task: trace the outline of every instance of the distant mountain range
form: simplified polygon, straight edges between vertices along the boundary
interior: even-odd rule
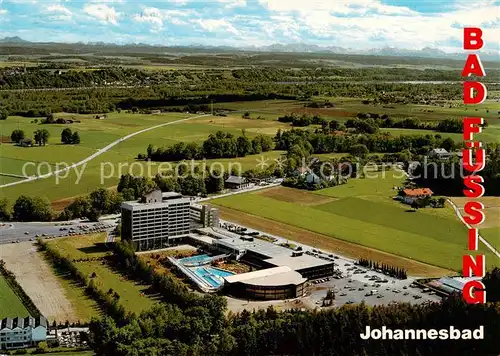
[[[344,54],[363,55],[387,56],[408,57],[435,58],[457,59],[465,60],[465,53],[447,53],[439,49],[428,47],[417,50],[399,48],[387,47],[364,50],[334,46],[322,46],[311,44],[298,43],[294,44],[274,44],[266,46],[249,46],[243,47],[221,46],[209,46],[201,44],[167,46],[161,45],[152,45],[141,43],[133,43],[121,45],[112,43],[96,42],[82,43],[84,42],[72,43],[77,46],[124,47],[132,48],[136,47],[145,48],[184,48],[189,49],[217,51],[246,51],[259,52],[292,53]],[[0,44],[13,45],[28,45],[32,46],[43,45],[73,45],[69,43],[58,43],[52,42],[48,43],[34,42],[27,41],[17,36],[13,37],[6,37],[0,40]],[[489,61],[500,61],[500,57],[499,53],[491,52],[481,52],[481,59]]]

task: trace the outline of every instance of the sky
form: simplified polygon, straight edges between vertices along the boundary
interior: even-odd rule
[[[325,46],[335,46],[360,50],[387,47],[401,48],[418,50],[427,47],[438,48],[446,52],[462,52],[462,28],[466,26],[480,27],[484,31],[485,51],[499,52],[500,26],[500,0],[467,1],[463,0],[210,0],[168,0],[146,1],[124,0],[0,0],[0,37],[17,36],[27,40],[39,42],[78,42],[139,43],[167,45],[182,45],[199,44],[203,45],[258,46],[274,44],[304,43]]]

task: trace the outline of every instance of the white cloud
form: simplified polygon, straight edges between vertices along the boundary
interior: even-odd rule
[[[186,5],[188,2],[188,0],[168,0],[168,3],[172,4],[181,5]]]
[[[305,14],[312,12],[324,12],[340,14],[363,14],[370,11],[385,14],[399,15],[404,14],[417,14],[415,12],[406,7],[392,6],[383,4],[378,0],[343,0],[339,1],[325,0],[259,0],[260,4],[272,11],[285,12],[299,12]]]
[[[52,4],[54,5],[49,5],[45,11],[46,13],[53,14],[50,18],[54,20],[60,20],[64,21],[69,20],[72,18],[72,13],[70,10],[63,6],[59,4]]]
[[[210,32],[216,32],[223,31],[228,32],[234,34],[239,34],[238,30],[229,22],[223,19],[199,19],[194,22],[196,22],[204,29]]]
[[[0,9],[0,15],[3,15],[8,13],[9,12],[5,9]]]
[[[124,3],[124,0],[91,0],[88,2],[93,3]],[[65,0],[68,1],[70,0]]]
[[[164,15],[160,9],[155,8],[151,7],[146,7],[141,14],[137,14],[133,16],[133,20],[137,22],[141,22],[150,23],[152,26],[154,30],[158,31],[162,29],[163,27],[163,21]]]
[[[475,26],[482,27],[486,44],[485,50],[498,50],[497,46],[499,35],[500,13],[495,1],[489,0],[483,1],[481,6],[475,6],[471,9],[461,6],[450,8],[448,12],[439,13],[418,13],[406,7],[390,6],[382,4],[377,0],[354,0],[334,1],[312,0],[260,0],[261,4],[269,9],[276,16],[271,16],[271,21],[263,21],[260,28],[269,36],[277,39],[288,33],[297,36],[304,42],[313,36],[329,42],[324,44],[348,47],[370,48],[374,47],[389,46],[419,49],[426,47],[441,47],[442,43],[462,42],[462,26]],[[296,37],[290,39],[296,42]],[[455,47],[454,51],[461,50]]]
[[[242,7],[246,7],[247,5],[247,4],[246,0],[215,0],[219,3],[224,4],[225,7],[229,9],[230,8]]]
[[[117,22],[119,15],[114,8],[104,4],[94,4],[92,5],[85,5],[83,9],[86,14],[99,20],[104,23],[109,23],[117,26]]]
[[[134,21],[142,23],[147,23],[151,24],[152,32],[158,32],[164,29],[164,22],[168,22],[177,25],[185,25],[189,23],[180,18],[188,18],[196,14],[193,10],[163,10],[158,8],[152,7],[145,7],[142,13],[133,15],[132,18]]]

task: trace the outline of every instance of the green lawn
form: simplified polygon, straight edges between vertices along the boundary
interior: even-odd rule
[[[99,258],[113,254],[108,250],[104,244],[106,237],[106,233],[96,233],[98,234],[93,234],[64,238],[59,238],[50,242],[50,245],[57,248],[63,255],[68,256],[72,259]]]
[[[0,275],[0,319],[7,317],[24,317],[30,315],[20,300],[16,295],[10,288],[5,280],[3,276]]]
[[[480,232],[481,236],[485,238],[491,245],[495,247],[497,251],[500,251],[500,227],[490,227],[492,228],[480,229]],[[500,265],[500,260],[497,260],[497,264]]]
[[[219,205],[270,219],[343,240],[448,269],[457,270],[461,268],[461,257],[467,252],[466,239],[467,230],[454,215],[451,208],[438,209],[426,208],[412,213],[408,206],[392,200],[394,194],[392,187],[401,183],[401,179],[393,177],[389,172],[387,178],[369,179],[350,179],[348,184],[310,193],[339,198],[326,204],[311,206],[299,206],[293,203],[281,201],[254,193],[235,195],[211,201]],[[487,256],[488,266],[494,265],[494,256],[483,248]]]
[[[95,272],[97,276],[94,279],[97,287],[103,291],[107,292],[111,289],[119,294],[120,298],[119,302],[124,306],[126,310],[139,314],[143,311],[150,309],[156,302],[156,298],[147,296],[149,286],[137,284],[133,281],[127,279],[119,273],[114,271],[109,267],[100,263],[100,262],[93,261],[91,262],[81,262],[77,264],[81,271],[89,276]]]
[[[139,285],[133,281],[127,279],[108,264],[104,264],[102,260],[76,262],[77,267],[85,274],[90,277],[95,271],[96,275],[94,281],[97,287],[106,292],[112,289],[120,295],[120,303],[129,311],[139,313],[152,307],[156,300],[156,296],[149,297],[148,292],[149,286]],[[93,235],[71,237],[53,240],[48,243],[52,246],[54,246],[64,254],[72,259],[99,258],[112,254],[101,244],[104,240],[104,234],[91,234]],[[70,300],[74,302],[78,307],[82,320],[89,320],[91,316],[99,315],[99,311],[94,301],[88,299],[81,288],[77,286],[63,274],[57,274],[62,278],[62,283]]]

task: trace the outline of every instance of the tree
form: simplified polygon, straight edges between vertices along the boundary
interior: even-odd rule
[[[88,198],[86,197],[77,197],[73,202],[64,209],[64,213],[67,220],[72,219],[78,218],[87,217],[88,214],[91,208],[91,205]]]
[[[81,140],[80,141],[80,136],[78,132],[74,132],[72,138],[72,144],[80,144]]]
[[[331,120],[328,124],[330,131],[335,131],[339,130],[340,126],[340,122],[336,120]]]
[[[40,146],[45,145],[48,141],[50,134],[46,129],[39,129],[34,132],[34,138],[36,143]]]
[[[61,142],[64,144],[71,144],[72,142],[72,138],[73,134],[71,129],[69,128],[65,128],[61,133]]]
[[[126,188],[122,190],[121,193],[124,201],[132,201],[136,199],[134,190],[131,188]]]
[[[108,213],[111,209],[112,203],[112,199],[110,191],[104,188],[98,188],[90,193],[89,197],[89,201],[92,209],[99,213],[100,215]]]
[[[13,207],[13,219],[16,221],[51,221],[52,217],[52,211],[50,203],[47,198],[35,197],[29,197],[22,194],[16,201]]]
[[[0,120],[6,120],[9,114],[8,111],[4,110],[5,109],[0,109]]]
[[[411,204],[411,208],[415,211],[419,210],[417,209],[420,208],[420,202],[419,204],[418,200],[414,200]]]
[[[15,129],[11,134],[11,141],[17,143],[18,143],[25,138],[25,134],[23,130],[17,129]]]
[[[483,283],[487,292],[487,301],[494,302],[500,302],[500,267],[494,267],[491,271],[487,272],[485,276],[482,280]]]
[[[206,178],[205,183],[207,193],[217,193],[223,190],[224,188],[224,178],[222,174],[218,171],[214,171]]]
[[[252,144],[250,140],[246,137],[244,132],[243,131],[243,135],[237,138],[237,146],[238,156],[240,157],[244,157],[252,152]]]
[[[350,147],[349,152],[352,156],[356,157],[359,157],[364,158],[369,152],[368,148],[363,144],[357,144]]]
[[[53,124],[55,121],[54,115],[53,113],[49,113],[46,118],[45,121],[46,124]]]
[[[201,177],[199,178],[191,176],[187,176],[186,178],[180,179],[181,191],[183,195],[196,196],[199,194],[203,195],[206,194],[206,190],[205,183],[204,179]]]
[[[443,208],[444,206],[445,208],[446,199],[443,197],[439,197],[437,201],[438,201],[438,206]]]
[[[11,217],[12,213],[12,212],[7,199],[5,198],[1,198],[0,201],[0,221],[9,221]]]
[[[448,151],[452,151],[454,150],[456,146],[455,142],[452,138],[448,137],[444,139],[441,144],[441,147]]]

